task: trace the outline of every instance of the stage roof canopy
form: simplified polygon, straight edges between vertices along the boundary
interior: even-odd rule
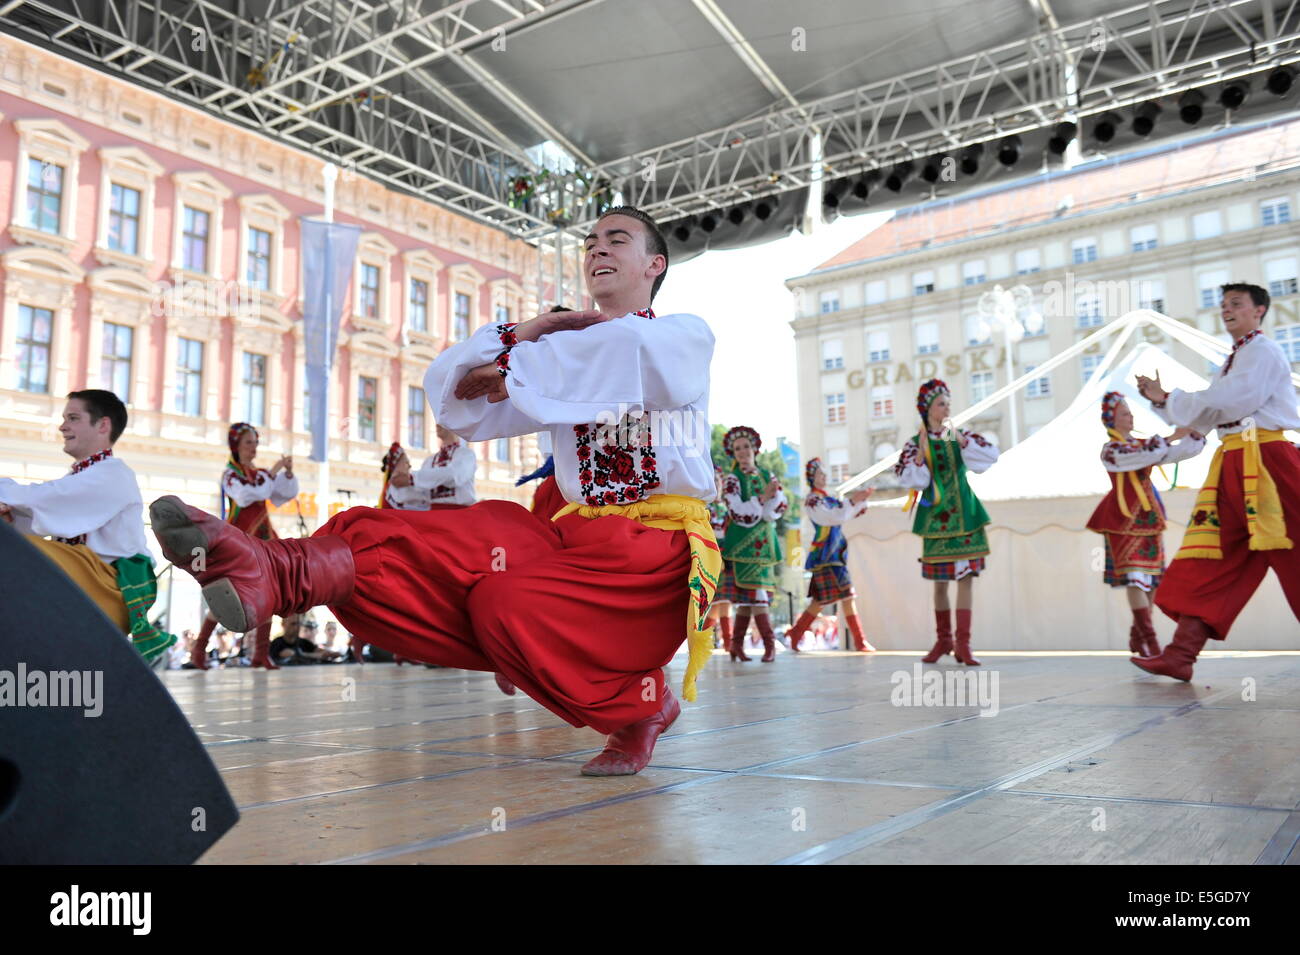
[[[671,223],[725,240],[727,229],[749,229],[749,242],[790,226],[791,212],[816,175],[824,175],[843,212],[915,203],[941,185],[951,194],[996,176],[1025,175],[1058,158],[1047,142],[1063,121],[1075,122],[1086,149],[1098,145],[1095,126],[1107,119],[1116,131],[1103,147],[1112,152],[1193,130],[1178,118],[1186,90],[1202,89],[1204,127],[1225,121],[1219,95],[1232,80],[1249,76],[1244,109],[1250,116],[1293,109],[1288,65],[1300,58],[1300,5],[1266,0],[964,0],[752,2],[739,0],[156,0],[0,0],[0,28],[230,120],[522,236],[536,239],[559,225],[581,230],[615,194]],[[976,170],[927,183],[926,158],[973,159]],[[883,184],[901,162],[905,181],[897,192]],[[1144,116],[1155,123],[1145,137],[1130,127]]]

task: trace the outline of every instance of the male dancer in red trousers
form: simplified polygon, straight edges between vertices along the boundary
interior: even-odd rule
[[[425,375],[426,394],[437,419],[470,442],[550,430],[558,484],[569,503],[549,528],[513,501],[485,501],[468,508],[413,511],[353,507],[335,516],[309,540],[258,541],[169,496],[151,507],[154,532],[177,566],[189,568],[194,547],[206,557],[193,571],[222,623],[243,631],[272,616],[326,603],[345,628],[397,654],[453,667],[496,672],[567,722],[609,734],[604,751],[581,769],[585,775],[626,775],[646,767],[656,739],[681,712],[661,670],[689,635],[691,650],[684,693],[694,698],[694,678],[711,652],[710,634],[700,629],[722,565],[704,503],[715,495],[706,408],[714,337],[703,320],[690,314],[656,316],[649,305],[668,267],[667,246],[652,218],[629,206],[604,214],[585,239],[584,278],[599,311],[548,313],[521,324],[488,326],[441,354]]]
[[[1277,575],[1293,612],[1300,621],[1300,452],[1282,434],[1285,429],[1300,429],[1296,390],[1291,380],[1290,362],[1280,346],[1261,332],[1270,301],[1268,291],[1253,284],[1224,284],[1221,313],[1225,328],[1235,339],[1232,352],[1207,390],[1165,392],[1158,379],[1138,376],[1139,389],[1168,423],[1203,434],[1216,427],[1221,441],[1180,547],[1155,593],[1155,604],[1178,624],[1172,641],[1158,657],[1132,658],[1133,664],[1148,672],[1189,682],[1197,656],[1208,639],[1225,640],[1233,623],[1271,567]]]

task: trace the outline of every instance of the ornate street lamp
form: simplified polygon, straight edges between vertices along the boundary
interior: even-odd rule
[[[1034,308],[1033,291],[1021,283],[1006,290],[1000,284],[981,295],[977,306],[981,319],[978,330],[983,338],[992,334],[993,327],[998,328],[1003,333],[1008,371],[1008,382],[1016,380],[1016,375],[1012,345],[1022,340],[1026,334],[1035,335],[1042,331],[1045,323],[1042,314]],[[1010,411],[1011,447],[1019,442],[1017,406],[1017,395],[1008,395]]]

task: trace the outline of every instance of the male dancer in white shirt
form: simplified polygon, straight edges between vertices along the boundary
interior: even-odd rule
[[[347,629],[397,654],[448,666],[497,672],[567,722],[609,734],[604,751],[582,768],[587,776],[637,773],[649,763],[656,739],[681,712],[661,670],[687,637],[691,648],[685,683],[686,699],[693,699],[695,677],[712,653],[710,633],[701,629],[722,565],[704,503],[716,494],[706,413],[714,336],[700,317],[684,314],[656,317],[649,306],[667,268],[667,246],[653,219],[638,210],[620,206],[601,217],[585,240],[584,276],[600,311],[548,313],[522,324],[488,326],[438,356],[424,382],[436,419],[469,442],[550,430],[558,484],[569,503],[549,528],[513,501],[485,501],[471,507],[418,511],[352,508],[337,514],[309,540],[258,541],[171,497],[152,505],[153,530],[169,555],[206,548],[206,566],[193,570],[218,617],[235,629],[324,603]]]
[[[1300,416],[1289,361],[1279,345],[1261,332],[1270,301],[1268,291],[1252,284],[1224,284],[1221,311],[1224,327],[1235,338],[1232,352],[1207,390],[1165,392],[1158,378],[1138,377],[1139,389],[1166,422],[1204,435],[1217,427],[1221,443],[1197,501],[1182,543],[1155,593],[1155,604],[1178,624],[1173,640],[1158,657],[1132,658],[1133,664],[1148,672],[1189,682],[1197,656],[1208,639],[1225,640],[1232,625],[1270,568],[1276,573],[1293,612],[1300,621],[1300,451],[1284,437],[1283,430],[1300,430]]]
[[[131,636],[138,650],[152,663],[177,639],[151,625],[145,616],[157,597],[152,562],[144,532],[142,499],[133,470],[113,454],[113,446],[126,428],[128,413],[120,399],[109,391],[90,389],[70,393],[59,430],[64,452],[75,460],[70,474],[40,484],[22,485],[8,478],[0,478],[0,516],[9,521],[86,593],[117,627]]]

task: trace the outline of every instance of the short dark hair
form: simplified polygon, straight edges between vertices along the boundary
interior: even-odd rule
[[[637,220],[645,227],[647,251],[654,255],[662,255],[665,259],[665,270],[656,277],[652,286],[651,295],[652,302],[667,275],[669,259],[668,245],[656,222],[650,215],[635,207],[629,206],[617,206],[606,211],[596,220],[599,221],[611,215],[623,215]]]
[[[1221,286],[1221,293],[1225,295],[1230,292],[1244,292],[1249,294],[1255,307],[1264,306],[1266,315],[1271,302],[1270,294],[1265,288],[1256,285],[1245,283],[1229,283]]]
[[[128,414],[124,403],[112,392],[100,389],[89,389],[70,392],[67,399],[80,399],[86,406],[92,424],[97,424],[99,420],[106,416],[110,418],[111,423],[110,434],[110,443],[115,443],[124,431],[128,421]]]

